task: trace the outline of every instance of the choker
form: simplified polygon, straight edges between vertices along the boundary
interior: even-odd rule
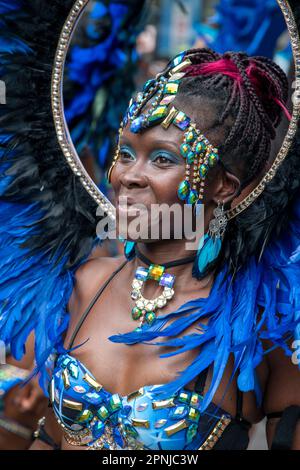
[[[131,298],[135,301],[135,305],[132,309],[131,314],[133,320],[141,322],[135,331],[141,331],[144,324],[152,326],[156,319],[156,310],[164,307],[168,301],[172,299],[175,293],[173,288],[175,281],[175,275],[165,272],[168,268],[182,265],[194,262],[196,255],[191,256],[176,260],[160,264],[154,263],[141,253],[135,245],[135,256],[148,266],[146,267],[140,266],[136,269],[135,276],[132,282],[132,287]],[[157,297],[153,299],[147,299],[142,294],[144,283],[150,279],[157,281],[163,289],[162,293]]]

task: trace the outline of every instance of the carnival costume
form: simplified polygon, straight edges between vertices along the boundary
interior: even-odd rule
[[[232,283],[229,266],[225,265],[219,270],[208,298],[191,300],[172,313],[155,315],[173,297],[176,287],[176,279],[167,272],[167,265],[153,265],[150,260],[142,259],[148,267],[139,266],[132,284],[132,299],[137,303],[130,314],[141,323],[131,332],[113,335],[109,340],[130,345],[140,343],[175,347],[177,351],[160,356],[165,357],[201,347],[201,354],[171,382],[144,387],[126,396],[111,393],[97,381],[90,370],[72,355],[76,334],[93,306],[112,278],[136,256],[142,256],[132,242],[125,245],[126,260],[100,289],[81,319],[67,348],[63,348],[63,338],[68,326],[69,317],[66,307],[73,288],[75,272],[99,241],[95,235],[97,202],[110,215],[112,208],[83,177],[64,142],[64,133],[57,98],[61,58],[55,49],[57,38],[63,26],[56,13],[65,18],[73,5],[70,1],[61,2],[56,0],[39,12],[39,2],[32,1],[29,6],[17,0],[7,7],[1,3],[7,36],[15,47],[13,58],[1,52],[1,74],[7,86],[8,103],[1,111],[2,132],[1,141],[1,221],[2,225],[0,275],[0,338],[10,344],[12,352],[17,359],[22,357],[25,341],[31,331],[35,331],[37,367],[41,374],[41,382],[68,442],[74,445],[85,445],[93,449],[208,449],[212,448],[243,449],[247,447],[249,423],[242,416],[242,393],[254,390],[258,406],[262,399],[262,393],[255,369],[263,360],[262,339],[269,339],[291,356],[292,352],[285,341],[300,338],[300,217],[299,188],[295,184],[290,188],[288,225],[279,234],[268,239],[259,259],[254,255],[236,272]],[[193,50],[178,54],[156,78],[146,83],[143,90],[132,101],[120,128],[120,134],[127,123],[133,133],[143,132],[154,125],[175,126],[182,131],[183,139],[180,151],[186,162],[186,176],[178,188],[178,198],[188,204],[201,204],[205,179],[211,168],[222,162],[222,156],[190,118],[173,103],[183,78],[193,63]],[[193,265],[193,277],[202,278],[219,257],[224,233],[234,217],[238,217],[264,192],[272,194],[272,180],[280,177],[279,166],[292,163],[298,173],[300,164],[295,162],[300,149],[298,130],[288,153],[266,173],[260,186],[238,206],[227,211],[221,205],[216,209],[207,234],[202,238]],[[212,402],[231,353],[234,358],[232,377],[237,374],[238,395],[236,416],[232,416]],[[143,281],[156,280],[165,290],[158,299],[145,299],[142,294]],[[185,329],[197,321],[202,332],[184,335]],[[210,365],[213,371],[209,390],[204,394],[205,378]],[[10,23],[19,10],[18,30],[13,33]],[[40,21],[31,29],[25,28],[29,16]],[[78,0],[72,10],[75,17],[85,2]],[[120,155],[119,145],[109,173],[109,178]],[[185,384],[197,378],[194,391],[188,390]],[[51,65],[55,57],[56,64],[51,82]],[[209,320],[207,328],[200,322],[204,318]],[[52,86],[52,111],[50,97],[50,82]],[[51,23],[51,36],[46,28]]]

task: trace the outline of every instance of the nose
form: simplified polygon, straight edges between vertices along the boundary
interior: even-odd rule
[[[124,169],[120,175],[120,183],[128,189],[133,188],[144,188],[148,186],[148,179],[144,161],[135,160],[137,161],[133,162]]]

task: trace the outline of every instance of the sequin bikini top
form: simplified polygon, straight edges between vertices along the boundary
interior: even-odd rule
[[[166,399],[159,399],[159,395],[155,395],[155,400],[151,392],[157,385],[145,386],[127,396],[111,393],[102,386],[84,364],[68,353],[55,356],[52,378],[49,387],[49,397],[56,417],[63,430],[64,437],[69,444],[77,446],[86,446],[91,449],[138,449],[161,450],[232,449],[247,449],[250,423],[242,418],[242,393],[238,393],[236,417],[233,417],[212,402],[204,412],[199,411],[207,374],[207,369],[198,376],[194,390],[190,390],[184,387]],[[72,336],[69,348],[73,345],[75,337],[87,315],[110,281],[125,265],[126,260],[110,277],[98,292],[81,318]]]

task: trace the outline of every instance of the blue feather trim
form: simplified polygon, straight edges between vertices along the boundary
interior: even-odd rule
[[[270,242],[259,262],[252,257],[246,266],[237,273],[235,280],[231,283],[225,266],[217,275],[208,299],[200,298],[184,304],[175,312],[160,316],[152,327],[147,327],[141,333],[133,332],[112,336],[108,339],[114,342],[132,344],[140,342],[149,345],[175,347],[175,351],[159,356],[163,358],[179,354],[199,347],[200,351],[196,359],[172,381],[157,388],[153,392],[166,397],[187,384],[209,365],[213,366],[213,375],[209,390],[206,392],[202,405],[202,411],[211,403],[222,378],[230,354],[233,354],[234,362],[231,380],[237,371],[238,388],[244,392],[254,390],[258,404],[262,403],[262,393],[255,370],[267,352],[263,350],[262,339],[270,339],[276,347],[280,346],[289,355],[293,354],[286,342],[287,338],[299,339],[300,324],[300,197],[294,203],[295,211],[289,227],[281,238]],[[198,320],[201,332],[177,337],[191,324]],[[208,319],[208,326],[203,328],[202,318]],[[167,320],[174,317],[177,319],[169,326]],[[164,341],[152,341],[162,337],[168,338]]]

